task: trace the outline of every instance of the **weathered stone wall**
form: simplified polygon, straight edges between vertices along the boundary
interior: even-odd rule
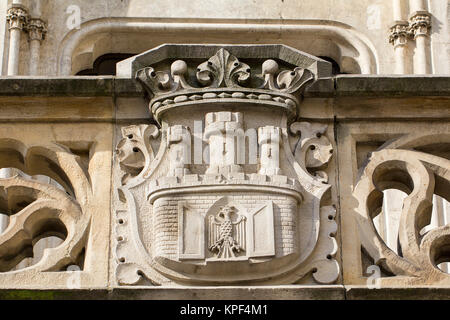
[[[117,140],[112,133],[125,125],[149,123],[143,92],[131,80],[102,77],[96,78],[24,79],[0,79],[1,167],[17,167],[25,172],[32,173],[44,170],[80,202],[83,214],[89,214],[91,221],[87,228],[85,251],[73,247],[73,264],[80,260],[79,271],[69,271],[71,266],[61,263],[43,265],[42,261],[28,269],[0,273],[3,297],[17,297],[15,290],[36,288],[52,290],[47,297],[84,298],[91,297],[118,298],[131,297],[125,286],[118,284],[114,276],[119,257],[112,249],[117,241],[114,230],[121,215],[112,210],[109,194],[117,194],[111,185],[109,177],[113,176],[111,162]],[[314,123],[327,123],[335,138],[333,157],[338,160],[334,170],[337,177],[332,187],[338,194],[338,198],[324,199],[326,205],[333,204],[338,208],[336,213],[338,248],[336,258],[341,268],[341,276],[329,285],[319,285],[311,279],[287,286],[274,283],[270,290],[251,286],[245,294],[237,289],[207,288],[167,290],[161,287],[134,291],[133,297],[146,298],[187,298],[191,297],[226,298],[239,293],[239,298],[338,298],[443,298],[448,297],[447,277],[429,269],[419,270],[416,277],[406,277],[397,269],[393,269],[394,277],[381,267],[380,287],[369,289],[371,272],[366,268],[374,263],[373,251],[360,250],[365,240],[359,234],[361,220],[357,220],[355,211],[361,198],[354,190],[361,176],[360,167],[369,160],[367,153],[373,152],[387,141],[413,135],[418,137],[388,148],[385,152],[415,148],[421,152],[447,158],[449,153],[445,139],[448,135],[449,103],[448,78],[435,76],[385,77],[341,76],[320,80],[306,90],[300,111],[300,119]],[[49,161],[41,161],[43,157],[49,159],[62,168],[69,177],[47,170]],[[198,205],[208,207],[219,197],[209,200],[197,196]],[[172,250],[163,255],[176,258],[176,251]],[[124,218],[124,226],[129,227],[132,222]],[[323,215],[325,221],[334,216],[327,213]],[[273,200],[279,208],[282,204],[278,198]],[[423,286],[434,285],[432,293]],[[301,234],[305,225],[297,225]],[[37,146],[46,146],[48,151],[43,151]],[[113,289],[108,295],[103,289]],[[179,209],[172,205],[174,213]],[[280,227],[275,220],[275,228]]]
[[[405,74],[418,73],[448,74],[449,70],[448,39],[448,3],[444,1],[406,1],[397,0],[361,1],[354,3],[345,0],[333,1],[328,0],[312,1],[255,1],[247,0],[238,2],[208,1],[198,0],[185,5],[175,5],[160,1],[128,0],[98,1],[76,0],[71,1],[49,0],[4,0],[0,9],[0,22],[5,20],[7,4],[18,3],[26,7],[31,16],[41,18],[49,27],[44,40],[40,41],[40,46],[31,43],[29,34],[23,32],[20,40],[19,67],[17,75],[70,75],[92,67],[97,57],[110,53],[140,53],[164,43],[278,43],[288,45],[317,56],[327,56],[337,61],[344,73],[390,74],[395,73]],[[411,34],[407,35],[402,28],[416,12],[429,12],[431,19],[429,23],[433,27],[427,33],[430,38],[413,39]],[[9,27],[3,33],[0,27],[0,43],[5,44],[4,50],[0,50],[0,59],[3,63],[3,75],[8,74]],[[392,25],[400,27],[391,30]]]
[[[135,0],[90,1],[84,0],[0,0],[0,76],[0,97],[0,298],[31,297],[39,292],[20,289],[47,290],[41,297],[64,298],[252,298],[294,299],[303,298],[441,298],[450,296],[449,173],[450,145],[449,39],[450,3],[444,0],[322,0],[242,1],[194,0],[185,5],[178,2]],[[102,75],[101,60],[109,55],[133,56],[117,64],[117,76],[71,77],[79,72]],[[256,154],[253,163],[240,163],[241,141],[245,152]]]

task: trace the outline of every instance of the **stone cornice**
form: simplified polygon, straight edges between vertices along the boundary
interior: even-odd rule
[[[364,96],[450,96],[450,90],[448,86],[450,76],[432,75],[406,75],[402,76],[380,75],[339,75],[334,77],[320,78],[305,90],[304,97]],[[101,96],[142,97],[144,90],[131,79],[117,78],[113,76],[102,76],[72,77],[0,77],[0,96],[72,96],[76,97]]]

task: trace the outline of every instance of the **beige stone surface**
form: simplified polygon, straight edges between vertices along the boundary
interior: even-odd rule
[[[143,53],[120,64],[120,77],[23,77],[0,79],[0,292],[0,297],[15,298],[18,289],[57,290],[46,297],[129,299],[229,298],[242,293],[242,298],[307,299],[317,298],[346,299],[448,297],[449,273],[445,263],[449,262],[448,207],[450,141],[448,76],[331,76],[328,62],[286,46],[174,45]],[[52,244],[49,237],[62,238]]]
[[[47,97],[43,98],[31,97],[0,97],[0,107],[1,111],[0,120],[5,121],[12,119],[16,121],[35,121],[39,120],[44,121],[112,121],[114,110],[114,105],[111,97],[78,97],[71,99],[67,99],[67,97]]]
[[[77,0],[71,1],[49,0],[24,0],[22,3],[32,16],[40,16],[47,22],[49,29],[45,40],[39,44],[40,62],[38,67],[28,62],[37,52],[28,41],[28,35],[24,33],[20,40],[19,67],[18,74],[63,75],[74,74],[81,70],[92,68],[94,61],[101,55],[111,53],[128,53],[137,54],[164,43],[276,43],[289,45],[317,56],[327,56],[335,60],[345,73],[381,74],[430,73],[449,74],[448,27],[448,2],[444,0],[432,1],[428,7],[425,0],[419,8],[414,1],[402,1],[400,7],[397,0],[360,1],[356,3],[345,0],[296,1],[288,0],[275,2],[268,0],[255,2],[250,0],[239,1],[199,0],[188,2],[175,3],[164,1],[127,0],[97,1]],[[431,13],[431,30],[426,36],[415,39],[405,39],[403,44],[394,48],[389,42],[389,29],[399,21],[408,25],[408,20],[417,10]],[[1,42],[9,45],[9,31],[2,35],[0,31]],[[7,66],[4,59],[2,74],[7,74]],[[6,0],[9,5],[13,0]]]
[[[40,174],[52,177],[64,187],[64,191],[37,181],[24,179],[19,176],[7,179],[1,179],[1,192],[2,212],[10,214],[9,226],[1,235],[1,288],[8,288],[82,288],[103,287],[107,285],[108,247],[109,197],[110,183],[109,179],[102,179],[110,174],[111,142],[112,129],[110,124],[20,124],[22,125],[2,123],[0,130],[2,167],[14,167],[33,175]],[[53,249],[45,249],[43,258],[35,264],[22,270],[6,272],[16,264],[23,255],[29,255],[28,251],[39,238],[55,235],[65,240],[61,245]],[[78,265],[82,271],[65,271],[69,265]],[[10,259],[13,254],[17,260]]]

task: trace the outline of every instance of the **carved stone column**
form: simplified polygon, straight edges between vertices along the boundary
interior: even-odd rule
[[[407,73],[407,65],[406,67],[407,59],[407,44],[409,35],[408,32],[408,22],[404,21],[396,21],[394,25],[390,29],[389,42],[393,45],[394,49],[395,59],[395,67],[394,74],[403,74]]]
[[[18,74],[20,53],[20,44],[21,34],[25,29],[29,19],[28,11],[24,6],[17,4],[13,4],[11,8],[8,9],[7,18],[8,24],[9,22],[10,38],[9,56],[8,65],[8,75],[12,76]]]
[[[30,75],[38,75],[38,71],[40,60],[40,47],[41,43],[45,38],[47,32],[47,28],[46,24],[42,19],[38,18],[31,18],[27,27],[29,41],[30,47],[30,61],[29,66],[30,70],[29,71]]]
[[[392,0],[393,8],[393,24],[390,28],[389,33],[389,41],[393,46],[394,50],[395,62],[395,68],[393,73],[398,74],[406,74],[412,72],[410,69],[410,63],[411,63],[408,50],[408,39],[410,36],[408,32],[408,27],[409,25],[407,20],[406,5],[405,0]]]
[[[409,26],[410,32],[413,36],[416,42],[416,47],[414,69],[414,73],[419,74],[427,74],[431,73],[430,48],[430,40],[431,18],[430,14],[426,11],[415,11],[411,16],[409,20]]]

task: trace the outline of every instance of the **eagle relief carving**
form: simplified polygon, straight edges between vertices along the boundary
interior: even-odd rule
[[[139,84],[145,89],[154,125],[124,127],[117,149],[115,174],[117,178],[116,217],[115,279],[119,285],[234,285],[314,283],[318,284],[333,283],[339,278],[339,265],[335,258],[337,250],[335,213],[331,186],[328,182],[327,164],[332,160],[332,144],[327,136],[333,133],[333,128],[317,123],[296,122],[304,88],[320,76],[332,70],[328,62],[285,46],[200,46],[184,57],[163,57],[171,52],[183,52],[184,45],[176,45],[178,50],[168,50],[162,46],[128,60]],[[249,57],[250,52],[260,52],[260,57]]]
[[[231,258],[235,258],[237,254],[245,250],[246,232],[245,227],[246,217],[242,215],[236,215],[235,208],[231,206],[225,206],[220,208],[221,209],[217,216],[210,216],[209,231],[210,235],[209,240],[209,250],[216,254],[217,259],[222,259],[226,260]],[[236,217],[233,221],[234,215]]]

